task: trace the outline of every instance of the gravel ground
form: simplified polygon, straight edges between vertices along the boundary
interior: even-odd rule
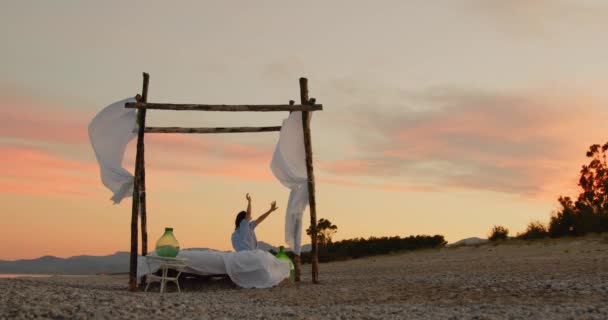
[[[315,285],[310,284],[309,266],[305,266],[302,284],[284,283],[271,289],[239,289],[227,279],[184,281],[184,291],[180,294],[172,291],[161,296],[157,291],[130,293],[126,291],[127,276],[100,276],[0,279],[0,319],[50,318],[57,319],[343,319],[608,319],[608,236],[597,236],[580,239],[548,240],[527,243],[516,241],[507,244],[451,248],[406,253],[320,265],[321,284]]]

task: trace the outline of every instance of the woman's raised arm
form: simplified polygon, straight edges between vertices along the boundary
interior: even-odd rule
[[[271,208],[265,213],[261,215],[261,216],[256,219],[256,226],[260,224],[269,214],[277,209],[276,202],[277,201],[273,201],[271,204]]]
[[[247,220],[251,220],[251,211],[252,213],[251,203],[252,199],[248,192],[246,195],[246,198],[248,202],[247,209],[247,213],[246,218]]]

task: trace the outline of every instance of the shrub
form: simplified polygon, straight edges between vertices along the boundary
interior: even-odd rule
[[[524,240],[545,238],[549,236],[549,233],[546,228],[545,225],[538,221],[534,221],[536,222],[530,222],[530,223],[525,231],[517,235],[517,238],[524,239]]]
[[[502,240],[506,240],[508,237],[509,230],[503,226],[499,226],[497,225],[492,228],[490,236],[489,235],[488,240],[493,241]]]
[[[576,211],[573,202],[567,197],[560,197],[559,201],[562,206],[562,210],[555,213],[551,218],[548,229],[549,233],[551,237],[559,237],[571,235],[574,235],[574,221],[576,217]]]

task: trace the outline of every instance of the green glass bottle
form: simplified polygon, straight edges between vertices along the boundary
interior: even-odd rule
[[[284,246],[280,246],[279,248],[279,252],[276,255],[277,258],[283,260],[288,261],[290,266],[290,274],[289,279],[293,281],[294,279],[295,281],[295,268],[293,263],[289,257],[285,252],[284,250]]]
[[[173,228],[165,228],[165,232],[156,243],[156,252],[158,256],[163,257],[176,257],[179,251],[179,244],[174,235],[173,234]]]

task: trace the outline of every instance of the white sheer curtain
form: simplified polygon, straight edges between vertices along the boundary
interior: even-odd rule
[[[106,107],[102,110],[94,117],[89,126],[89,137],[100,167],[100,173],[101,179],[104,185],[114,193],[111,199],[115,204],[120,203],[123,198],[132,196],[133,188],[133,175],[122,167],[125,150],[127,145],[137,134],[137,113],[135,109],[128,109],[124,108],[125,102],[135,102],[134,98],[128,98],[114,103]]]
[[[283,121],[279,139],[273,155],[271,165],[271,169],[277,179],[285,186],[291,190],[286,211],[285,232],[285,241],[294,252],[299,255],[301,248],[302,218],[303,212],[308,204],[308,195],[307,176],[305,158],[305,153],[301,112],[292,112],[288,118]]]

